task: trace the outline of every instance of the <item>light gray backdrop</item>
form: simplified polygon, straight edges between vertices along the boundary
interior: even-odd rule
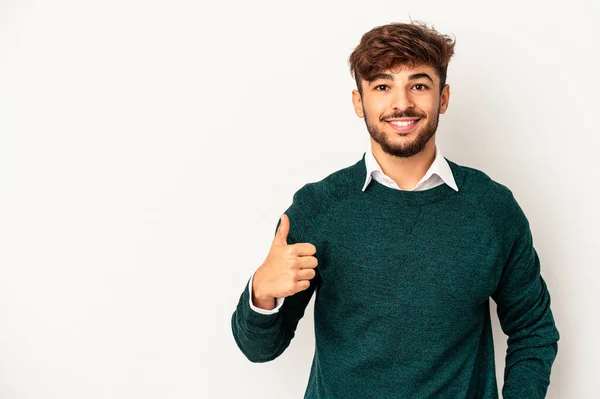
[[[442,115],[436,141],[447,158],[480,169],[511,189],[529,218],[561,337],[548,397],[578,399],[599,398],[600,319],[598,282],[600,264],[598,130],[598,10],[592,1],[546,2],[504,1],[491,4],[474,1],[380,1],[226,2],[111,0],[101,2],[8,0],[0,1],[0,397],[5,399],[186,398],[300,398],[305,390],[314,347],[312,301],[287,352],[268,364],[251,364],[237,348],[230,332],[230,318],[246,281],[266,257],[278,219],[299,187],[358,161],[367,147],[368,133],[351,108],[352,82],[346,60],[363,33],[378,25],[396,21],[422,20],[458,40],[448,73],[451,95],[448,113]],[[499,385],[502,381],[506,344],[492,304]]]

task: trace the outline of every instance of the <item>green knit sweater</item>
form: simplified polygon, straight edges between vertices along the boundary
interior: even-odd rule
[[[458,193],[445,184],[423,191],[405,191],[389,188],[374,180],[361,192],[366,176],[365,157],[356,163],[335,172],[318,182],[306,184],[294,194],[292,203],[285,212],[290,220],[289,244],[306,241],[315,245],[319,263],[309,289],[286,298],[279,312],[267,316],[251,310],[246,282],[231,322],[234,339],[245,356],[254,363],[274,360],[288,347],[311,296],[316,292],[314,314],[315,352],[304,398],[348,399],[359,398],[459,399],[464,398],[498,398],[489,299],[494,299],[502,329],[508,337],[503,392],[503,399],[536,399],[545,397],[550,380],[551,367],[557,354],[559,336],[550,307],[550,296],[540,272],[540,264],[527,219],[510,190],[478,170],[448,161],[459,189]]]

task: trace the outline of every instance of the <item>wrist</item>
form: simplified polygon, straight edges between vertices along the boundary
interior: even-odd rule
[[[275,308],[275,297],[268,295],[266,295],[261,291],[259,283],[257,285],[256,274],[253,279],[252,286],[252,301],[254,305],[260,308],[271,310]]]
[[[275,307],[275,298],[271,297],[258,297],[253,293],[252,303],[257,307],[266,310],[273,310]]]

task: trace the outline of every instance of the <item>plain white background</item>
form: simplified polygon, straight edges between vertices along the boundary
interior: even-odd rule
[[[228,2],[111,0],[102,2],[5,0],[0,3],[0,399],[188,398],[300,398],[304,394],[313,353],[313,298],[289,348],[275,362],[251,364],[236,346],[230,330],[230,317],[249,278],[266,257],[278,219],[299,187],[358,161],[367,147],[368,135],[363,121],[353,114],[350,94],[354,86],[346,60],[364,32],[387,22],[421,20],[456,38],[456,53],[447,72],[452,94],[447,114],[442,114],[436,139],[446,158],[482,170],[512,190],[529,219],[561,338],[547,398],[587,399],[600,397],[599,226],[598,110],[599,13],[592,1],[546,2],[505,1],[492,3],[435,1],[405,2],[378,1]],[[492,303],[498,378],[501,387],[506,344]]]

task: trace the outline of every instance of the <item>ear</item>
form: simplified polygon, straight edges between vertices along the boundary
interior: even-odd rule
[[[448,107],[449,100],[450,96],[450,87],[447,83],[442,90],[440,98],[440,114],[441,114],[445,113]]]
[[[364,117],[362,101],[362,97],[358,90],[353,90],[352,93],[352,101],[355,113],[359,118],[363,118]]]

